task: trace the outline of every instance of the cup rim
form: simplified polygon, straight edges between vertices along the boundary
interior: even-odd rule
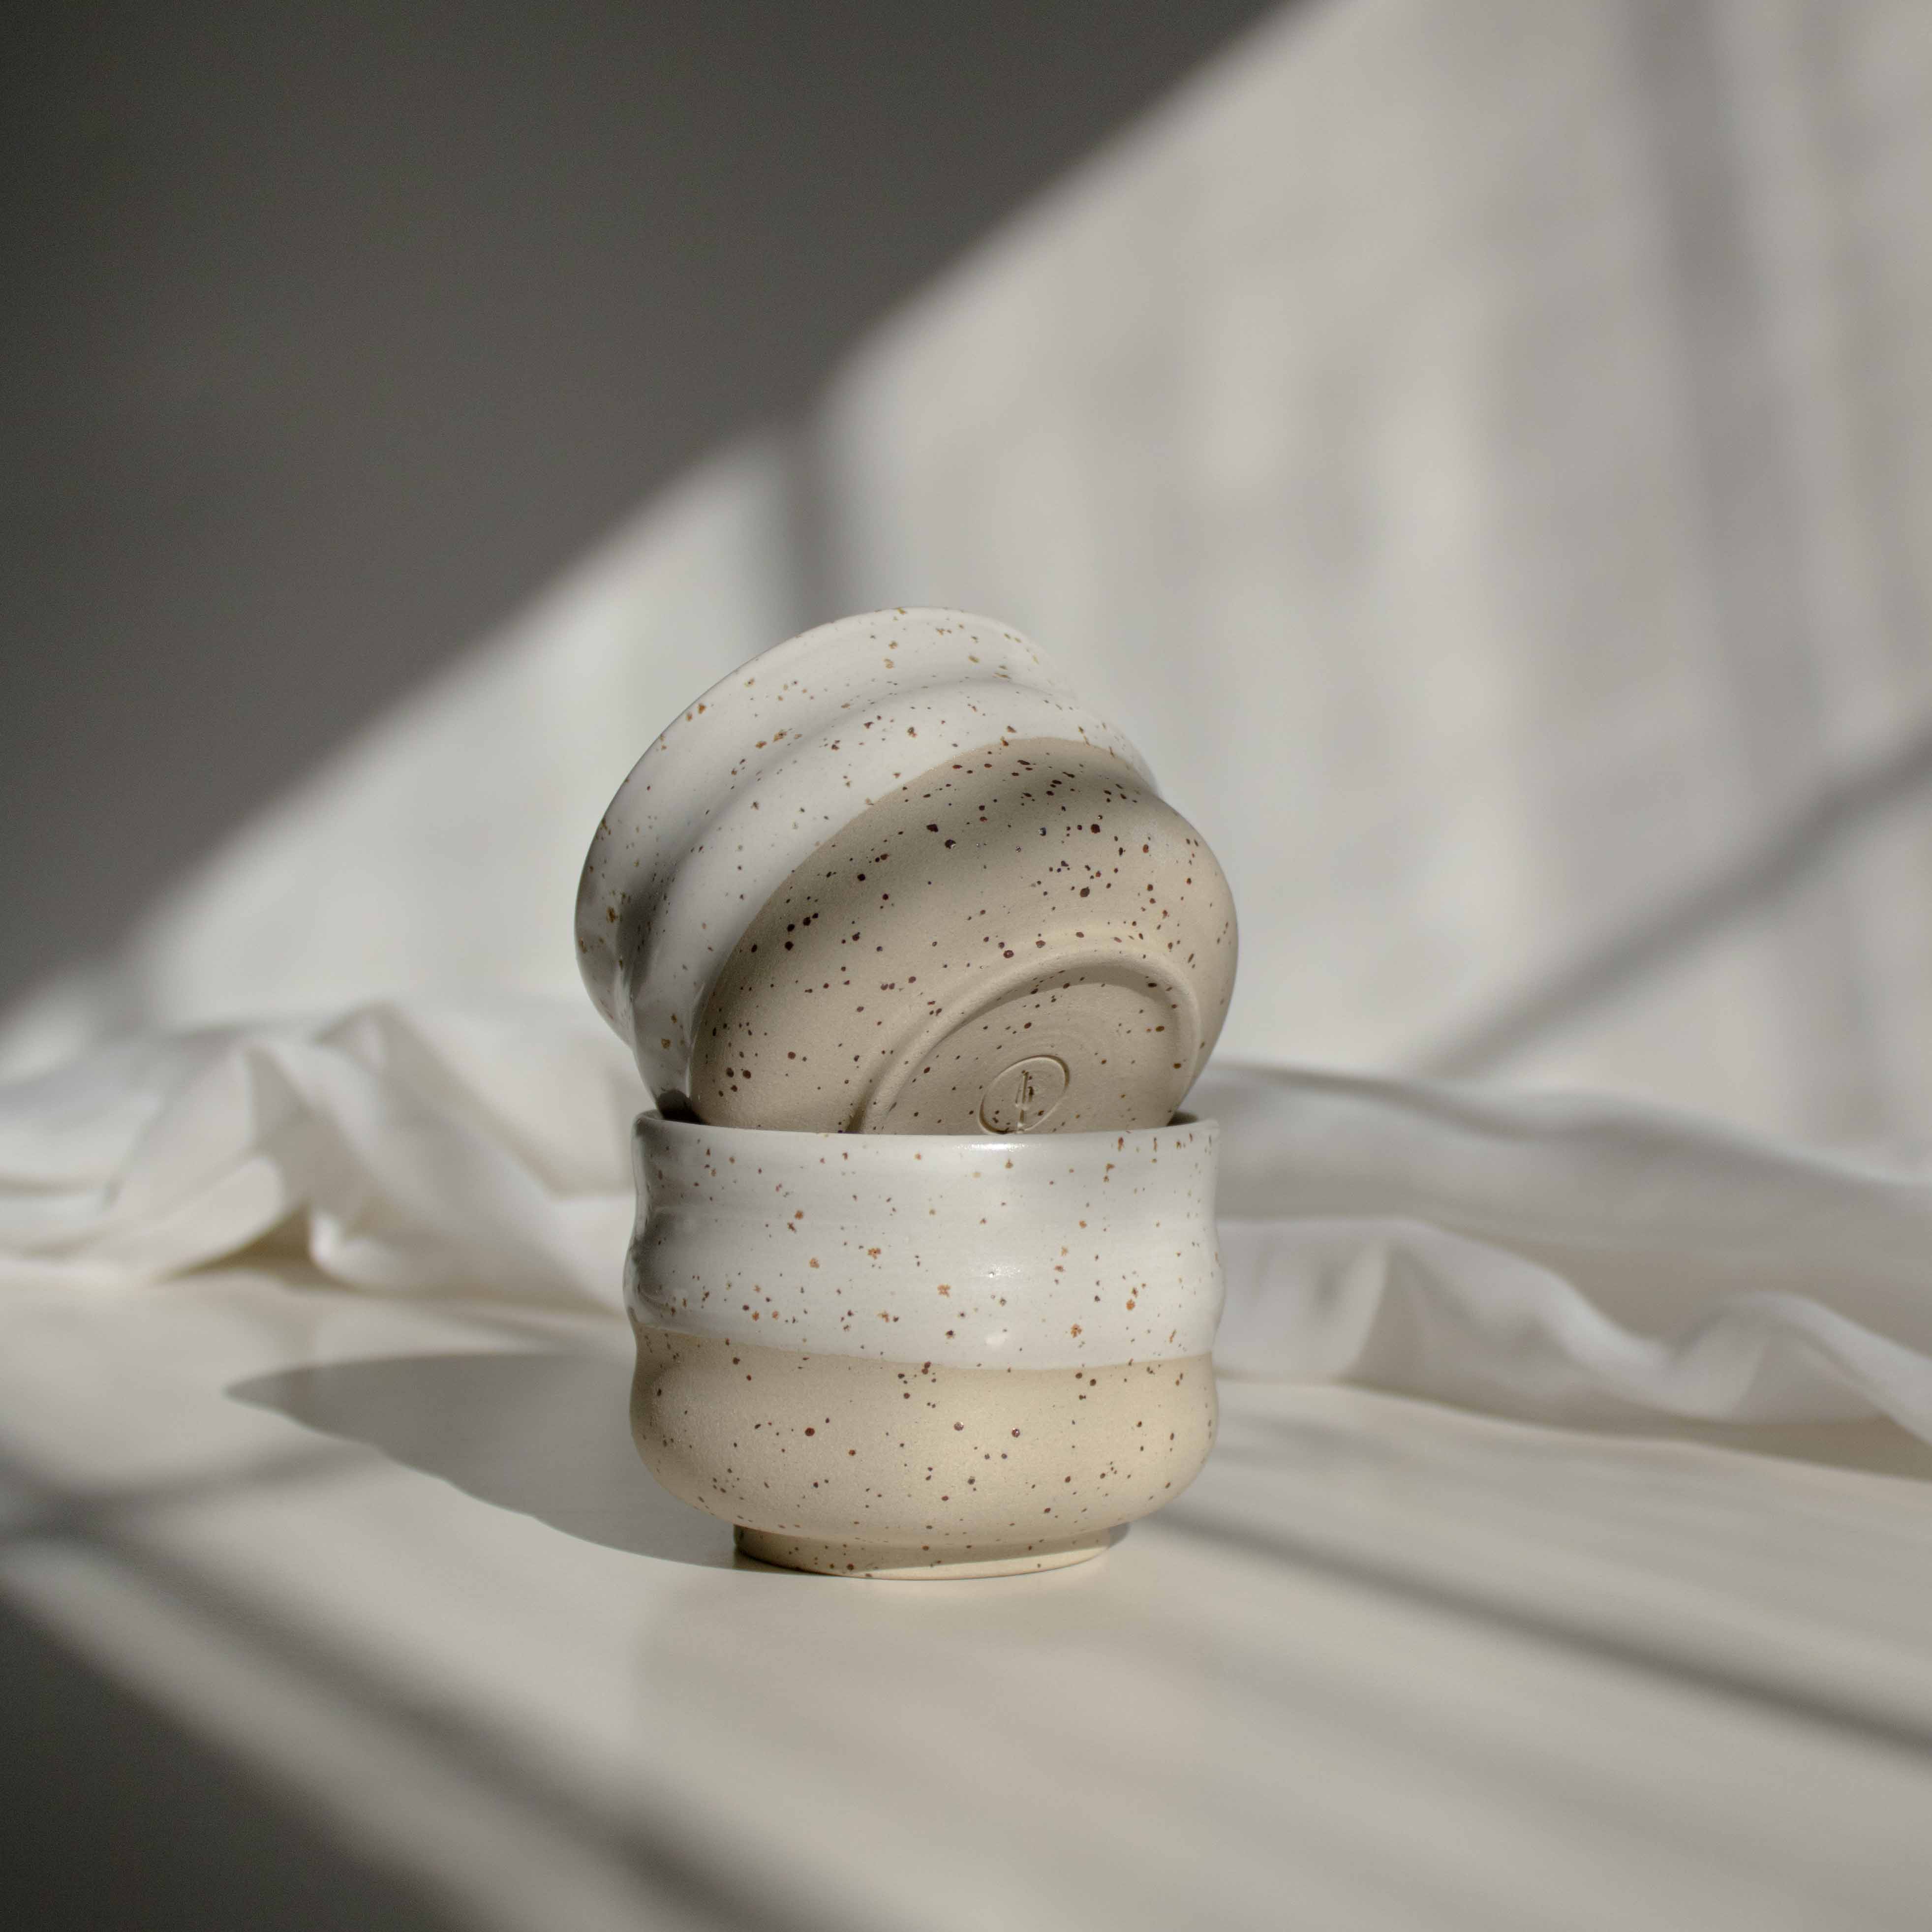
[[[1012,1156],[1018,1150],[1053,1149],[1098,1150],[1104,1145],[1133,1143],[1179,1128],[1202,1129],[1218,1135],[1219,1120],[1178,1110],[1167,1122],[1157,1126],[1005,1136],[990,1134],[911,1134],[813,1130],[712,1125],[680,1111],[666,1112],[661,1104],[640,1109],[632,1122],[634,1137],[649,1125],[678,1133],[724,1138],[775,1156],[784,1146],[803,1154],[808,1148],[836,1146],[850,1150],[856,1143],[876,1148],[897,1144],[913,1150],[973,1149]]]

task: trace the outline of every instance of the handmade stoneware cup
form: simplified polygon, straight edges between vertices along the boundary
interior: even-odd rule
[[[1228,886],[1200,836],[1164,801],[1132,745],[1053,678],[1028,640],[1006,626],[950,610],[877,612],[820,627],[770,652],[694,700],[640,758],[599,824],[579,888],[576,937],[585,982],[604,1016],[631,1044],[652,1093],[713,1124],[816,1131],[1004,1135],[1162,1125],[1172,1116],[1219,1036],[1233,986],[1237,934]]]
[[[1185,1119],[1144,1130],[1006,1137],[774,1132],[720,1127],[649,1112],[634,1129],[640,1213],[626,1268],[626,1300],[638,1344],[632,1427],[644,1462],[673,1494],[734,1525],[744,1553],[782,1566],[851,1576],[956,1579],[1049,1569],[1098,1555],[1114,1528],[1156,1510],[1185,1488],[1208,1457],[1217,1420],[1210,1354],[1223,1293],[1214,1226],[1215,1124]]]

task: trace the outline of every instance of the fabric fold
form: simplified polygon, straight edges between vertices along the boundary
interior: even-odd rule
[[[1886,1416],[1932,1442],[1932,1180],[1753,1138],[1716,1123],[1622,1098],[1546,1095],[1286,1069],[1211,1068],[1189,1106],[1222,1123],[1220,1240],[1229,1289],[1216,1359],[1234,1375],[1363,1382],[1532,1419],[1585,1423],[1636,1416],[1790,1423]],[[344,1285],[389,1294],[473,1293],[615,1310],[632,1209],[627,1128],[646,1096],[620,1043],[576,1003],[511,1000],[458,1008],[382,1003],[323,1022],[237,1028],[121,1044],[38,1080],[0,1090],[0,1282],[160,1280],[233,1256],[278,1228],[297,1232],[317,1269]]]
[[[325,1025],[277,1025],[192,1037],[140,1054],[118,1050],[112,1078],[88,1061],[0,1093],[0,1280],[158,1280],[230,1256],[292,1221],[318,1269],[345,1284],[395,1293],[465,1292],[615,1306],[628,1218],[627,1124],[646,1097],[615,1040],[552,1003],[515,1002],[494,1010],[367,1006]],[[54,1123],[62,1144],[60,1162],[34,1154],[38,1121]]]

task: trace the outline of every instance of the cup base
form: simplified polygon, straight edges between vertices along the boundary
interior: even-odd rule
[[[735,1546],[744,1556],[772,1566],[831,1576],[887,1580],[952,1580],[1015,1575],[1058,1569],[1085,1562],[1104,1553],[1111,1539],[1108,1531],[1090,1532],[1070,1539],[932,1552],[908,1544],[868,1543],[795,1536],[739,1526],[734,1528]]]

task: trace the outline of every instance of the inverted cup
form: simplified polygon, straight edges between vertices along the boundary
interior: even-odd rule
[[[1208,1057],[1231,997],[1237,946],[1232,894],[1200,836],[1166,804],[1132,745],[1052,677],[1031,644],[1008,627],[949,610],[893,610],[841,620],[781,645],[698,699],[644,754],[601,822],[580,886],[577,940],[586,983],[658,1095],[682,1094],[707,1121],[812,1131],[1028,1132],[1165,1123]]]

